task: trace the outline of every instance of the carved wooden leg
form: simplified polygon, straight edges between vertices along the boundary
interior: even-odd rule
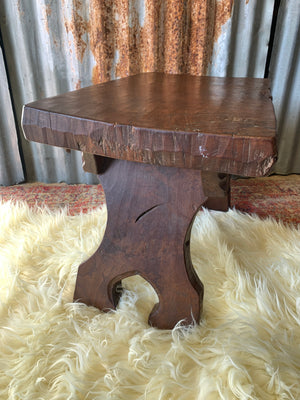
[[[106,231],[102,243],[94,255],[79,267],[74,298],[104,310],[114,308],[118,302],[118,294],[115,290],[117,284],[124,278],[134,274],[139,274],[151,283],[158,294],[159,301],[148,318],[151,325],[161,328],[172,328],[180,320],[185,319],[185,323],[191,323],[193,318],[198,321],[202,310],[203,286],[192,266],[189,249],[190,231],[194,216],[200,205],[207,201],[202,185],[201,171],[197,170],[165,167],[97,157],[98,162],[102,162],[101,169],[105,172],[99,177],[105,192],[108,211],[108,219]]]

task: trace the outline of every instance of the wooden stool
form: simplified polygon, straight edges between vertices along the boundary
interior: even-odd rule
[[[119,299],[118,286],[121,280],[133,274],[139,274],[151,283],[158,294],[159,301],[148,318],[151,324],[160,328],[171,328],[180,320],[190,323],[194,317],[198,321],[201,314],[203,294],[203,286],[193,268],[190,257],[190,232],[194,216],[200,206],[226,211],[229,204],[228,173],[243,176],[263,176],[268,172],[275,159],[275,118],[270,93],[268,80],[248,78],[222,78],[156,73],[145,73],[78,90],[29,104],[24,107],[22,123],[26,139],[34,141],[82,151],[84,155],[85,169],[98,174],[105,191],[108,210],[108,221],[104,238],[99,248],[93,256],[79,267],[74,298],[104,310],[115,308]]]

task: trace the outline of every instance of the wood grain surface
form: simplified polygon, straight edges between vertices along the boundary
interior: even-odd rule
[[[247,176],[262,176],[268,172],[276,158],[275,133],[276,122],[270,93],[268,80],[253,78],[223,78],[165,74],[161,73],[144,73],[81,89],[61,95],[33,102],[24,107],[22,122],[25,135],[29,140],[124,160],[135,161],[159,165],[198,169]]]

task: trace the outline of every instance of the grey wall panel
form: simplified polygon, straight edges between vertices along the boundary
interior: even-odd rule
[[[218,76],[248,77],[264,78],[265,65],[268,51],[268,47],[274,4],[274,0],[253,0],[251,1],[235,1],[233,5],[232,15],[222,27],[222,32],[218,39],[214,45],[214,52],[212,62],[210,68],[210,74]]]
[[[300,173],[300,0],[282,0],[278,15],[277,29],[274,41],[274,49],[271,60],[270,71],[272,82],[272,93],[277,119],[279,156],[274,171],[279,174]]]
[[[23,170],[19,152],[16,129],[12,106],[6,74],[2,50],[0,47],[0,185],[11,185],[22,182],[24,178]]]

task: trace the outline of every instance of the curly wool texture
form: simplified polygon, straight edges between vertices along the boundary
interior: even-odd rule
[[[64,211],[55,213],[44,210],[31,210],[24,204],[1,203],[0,211],[0,399],[198,399],[300,399],[300,231],[269,220],[264,221],[232,210],[226,213],[202,211],[196,218],[192,230],[191,253],[195,268],[205,286],[204,311],[200,325],[185,327],[178,325],[172,331],[158,330],[147,325],[148,315],[157,299],[152,287],[138,276],[124,280],[125,290],[117,310],[106,314],[95,308],[72,302],[77,269],[80,263],[95,251],[101,240],[106,225],[106,210],[100,209],[85,215],[70,216]]]

